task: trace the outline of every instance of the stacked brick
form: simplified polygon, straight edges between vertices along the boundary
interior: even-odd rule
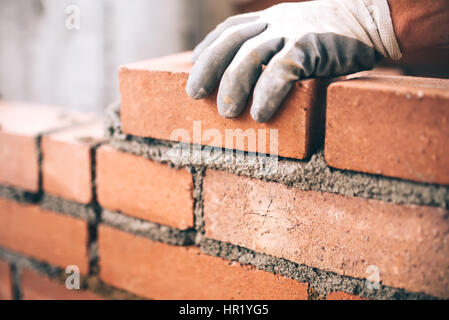
[[[445,124],[449,116],[449,81],[366,73],[330,84],[322,79],[298,82],[278,116],[267,124],[255,124],[246,112],[240,119],[224,120],[217,115],[214,97],[201,101],[187,99],[184,89],[190,66],[187,53],[174,56],[128,65],[120,68],[121,105],[111,106],[107,111],[104,137],[99,120],[88,115],[67,115],[59,125],[50,124],[22,133],[21,128],[30,126],[14,104],[3,102],[0,106],[1,119],[0,144],[0,299],[103,299],[126,298],[173,299],[326,299],[331,300],[449,298],[449,166],[449,153],[445,152],[449,132]],[[69,290],[65,287],[66,267],[77,265],[81,275],[81,290]],[[256,143],[251,143],[251,129],[256,133]],[[272,150],[272,139],[277,139],[277,150]],[[40,107],[20,106],[34,112]]]

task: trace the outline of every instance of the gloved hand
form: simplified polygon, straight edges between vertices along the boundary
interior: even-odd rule
[[[220,115],[231,118],[238,116],[246,105],[250,94],[254,87],[253,101],[250,114],[255,121],[264,122],[270,119],[282,103],[295,81],[311,77],[324,77],[339,76],[373,68],[374,64],[382,57],[400,59],[401,53],[394,32],[387,0],[319,0],[299,3],[284,3],[262,11],[232,17],[216,27],[194,50],[193,57],[195,64],[189,77],[186,90],[189,96],[195,99],[203,98],[212,92],[220,82],[217,103]],[[262,74],[262,64],[268,64]]]

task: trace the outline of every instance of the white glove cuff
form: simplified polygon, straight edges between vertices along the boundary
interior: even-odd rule
[[[349,2],[347,1],[344,2],[347,7],[363,27],[369,36],[375,48],[384,56],[396,60],[401,58],[402,54],[398,44],[394,30],[389,7],[387,0],[353,0]]]

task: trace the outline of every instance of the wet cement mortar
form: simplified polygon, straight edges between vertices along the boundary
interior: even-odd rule
[[[42,194],[38,192],[35,192],[37,193],[22,190],[12,187],[8,186],[0,185],[0,197],[6,199],[12,200],[16,202],[23,203],[36,203],[41,200]]]
[[[44,194],[41,199],[40,206],[43,210],[45,210],[67,215],[86,221],[89,223],[96,223],[96,215],[95,208],[91,205],[85,205],[70,201],[50,195]]]
[[[166,226],[150,222],[127,216],[118,212],[114,212],[106,210],[103,210],[102,215],[102,224],[139,236],[147,238],[156,241],[163,242],[168,244],[181,246],[194,244],[195,235],[196,233],[194,229],[180,230]]]

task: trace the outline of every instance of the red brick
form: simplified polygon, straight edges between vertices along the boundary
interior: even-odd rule
[[[438,208],[409,205],[399,205],[360,198],[352,198],[334,194],[311,191],[303,191],[280,184],[236,176],[229,173],[208,170],[203,184],[204,190],[204,213],[206,236],[221,241],[228,242],[299,263],[345,275],[361,278],[371,277],[372,273],[368,266],[373,265],[378,267],[382,283],[387,285],[449,298],[449,232],[448,211]]]
[[[73,112],[68,112],[59,108],[15,102],[0,101],[0,184],[8,185],[20,188],[24,190],[35,192],[39,191],[38,151],[35,138],[42,133],[66,127],[70,125],[78,124],[91,119],[93,114],[84,114]]]
[[[27,300],[102,300],[103,298],[90,291],[80,290],[70,290],[65,287],[65,285],[55,280],[51,280],[46,276],[35,272],[29,269],[24,269],[21,278],[21,285],[22,299]]]
[[[97,156],[97,183],[98,201],[105,208],[113,211],[117,210],[131,216],[181,229],[187,229],[193,226],[193,182],[191,174],[183,169],[177,170],[170,167],[141,157],[118,151],[108,146],[103,146],[98,149]]]
[[[86,222],[75,218],[43,210],[36,205],[22,204],[0,198],[0,246],[19,253],[30,256],[38,260],[44,261],[64,268],[69,265],[77,265],[81,273],[86,274],[88,269],[87,243],[88,239]]]
[[[10,268],[8,263],[3,261],[0,261],[0,300],[10,300],[13,298],[12,295],[12,285]]]
[[[37,192],[39,188],[38,150],[35,138],[22,136],[0,132],[0,161],[1,165],[0,174],[0,184],[8,185],[20,188],[28,191]]]
[[[194,100],[188,97],[185,91],[188,74],[192,66],[189,60],[190,52],[158,59],[131,64],[121,67],[119,75],[122,100],[121,118],[124,132],[133,135],[168,140],[172,140],[256,152],[278,154],[282,156],[296,158],[304,158],[311,152],[314,146],[320,139],[319,129],[322,112],[322,105],[316,101],[319,94],[324,94],[324,88],[320,90],[323,83],[316,80],[308,80],[297,83],[287,99],[284,105],[277,114],[269,123],[261,124],[251,120],[248,108],[240,117],[233,119],[225,119],[218,115],[216,104],[216,94],[201,100]],[[241,146],[236,140],[226,142],[225,135],[226,130],[240,130],[257,133],[259,129],[266,129],[265,136],[262,132],[259,136],[266,142],[249,143],[241,133]],[[274,134],[278,129],[278,152],[270,149],[270,134]],[[201,121],[201,130],[195,130],[200,133],[195,137],[193,131],[194,121]],[[182,136],[172,136],[173,130],[183,130],[186,134]],[[218,131],[221,136],[209,137],[208,133],[212,134]]]
[[[118,287],[149,298],[158,299],[307,299],[307,284],[302,283],[270,273],[262,271],[222,259],[203,254],[198,247],[184,247],[172,246],[136,236],[104,226],[100,226],[99,233],[99,252],[101,259],[100,277],[106,282]]]
[[[334,83],[329,87],[326,120],[325,160],[333,167],[430,183],[449,184],[449,154],[446,149],[449,142],[449,80],[391,76],[381,77],[360,78]]]
[[[401,76],[405,75],[403,70],[399,68],[389,67],[377,67],[371,70],[363,71],[332,79],[332,81],[339,81],[363,77],[374,77],[397,76]]]
[[[43,187],[44,191],[50,194],[81,203],[86,204],[92,201],[92,185],[91,150],[92,146],[100,142],[103,136],[103,124],[101,120],[90,124],[60,131],[43,137],[42,142],[42,151],[43,155],[42,170]]]
[[[326,299],[329,300],[369,300],[367,299],[357,295],[353,295],[343,292],[340,291],[336,292],[332,292],[327,295]]]

